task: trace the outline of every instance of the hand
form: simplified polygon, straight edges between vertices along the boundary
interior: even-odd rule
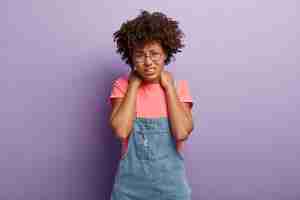
[[[129,75],[128,82],[129,80],[129,84],[136,85],[136,86],[140,86],[141,82],[142,84],[142,79],[137,72],[138,71],[132,70]]]
[[[163,88],[166,89],[169,87],[171,87],[175,86],[173,78],[171,73],[165,70],[164,69],[161,73],[160,78],[160,83]]]

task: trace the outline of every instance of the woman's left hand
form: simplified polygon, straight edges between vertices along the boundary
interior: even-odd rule
[[[164,69],[161,73],[160,78],[160,83],[163,88],[166,89],[169,87],[175,86],[174,85],[174,81],[171,73],[165,70]]]

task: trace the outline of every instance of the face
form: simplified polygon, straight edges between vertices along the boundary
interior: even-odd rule
[[[149,42],[144,45],[145,46],[137,47],[135,48],[133,54],[133,60],[134,66],[136,69],[138,73],[142,78],[144,81],[149,82],[155,83],[159,82],[160,78],[160,75],[164,68],[164,62],[166,58],[166,56],[164,52],[162,47],[159,42],[153,41],[154,42]]]

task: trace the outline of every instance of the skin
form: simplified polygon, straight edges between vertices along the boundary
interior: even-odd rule
[[[165,91],[167,103],[168,115],[171,126],[171,133],[178,142],[186,140],[193,129],[193,122],[190,104],[179,101],[176,90],[173,77],[170,72],[166,71],[164,68],[164,60],[166,59],[166,55],[161,47],[160,43],[153,41],[145,44],[144,46],[136,48],[133,53],[134,68],[130,73],[128,80],[128,87],[124,98],[116,98],[112,99],[112,111],[110,117],[110,124],[116,135],[121,141],[126,140],[130,134],[132,129],[136,111],[136,102],[137,92],[142,83],[159,83]],[[149,56],[150,51],[160,52],[162,56],[160,60],[153,62]],[[144,63],[137,63],[134,58],[139,53],[143,53],[148,56],[144,58]],[[150,68],[154,68],[154,72],[146,72]]]

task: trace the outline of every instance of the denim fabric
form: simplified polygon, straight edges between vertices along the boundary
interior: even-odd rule
[[[168,119],[164,117],[158,118],[141,118],[139,117],[135,119],[133,129],[129,137],[127,152],[125,154],[120,160],[117,172],[115,177],[113,189],[111,196],[111,200],[191,200],[191,189],[187,181],[183,157],[176,149],[176,143],[172,136]]]

